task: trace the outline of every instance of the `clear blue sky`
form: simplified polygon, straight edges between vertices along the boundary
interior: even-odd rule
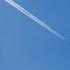
[[[61,34],[68,39],[66,40],[68,41],[64,41],[60,39],[56,36],[55,36],[48,31],[32,20],[20,12],[10,5],[5,2],[4,0],[0,0],[0,70],[70,70],[70,45],[68,43],[70,40],[70,0],[16,0],[17,3],[33,14],[44,22],[52,28],[56,30],[57,32]]]

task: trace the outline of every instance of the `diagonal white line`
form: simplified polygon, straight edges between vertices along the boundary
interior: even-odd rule
[[[12,0],[5,0],[5,1],[17,9],[24,14],[29,17],[36,22],[45,28],[53,34],[60,38],[60,39],[64,40],[65,38],[54,30],[47,25],[36,17],[23,8]]]

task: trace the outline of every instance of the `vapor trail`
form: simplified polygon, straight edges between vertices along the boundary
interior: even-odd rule
[[[24,14],[29,17],[36,22],[45,28],[53,34],[60,38],[60,39],[64,40],[65,38],[54,30],[47,25],[36,17],[23,8],[16,3],[12,0],[5,0],[5,1],[17,9]]]

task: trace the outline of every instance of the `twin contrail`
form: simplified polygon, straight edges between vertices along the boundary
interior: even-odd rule
[[[17,9],[24,14],[29,17],[33,20],[39,24],[43,27],[45,28],[53,34],[60,38],[60,39],[64,40],[65,38],[54,30],[47,25],[36,17],[23,8],[16,3],[12,0],[5,0],[5,1]]]

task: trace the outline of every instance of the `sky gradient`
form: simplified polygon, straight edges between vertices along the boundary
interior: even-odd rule
[[[20,12],[10,5],[5,2],[4,0],[0,0],[0,70],[70,70],[70,43],[69,45],[70,37],[70,8],[69,10],[70,5],[70,1],[68,0],[35,0],[16,0],[16,2],[27,10],[34,15],[40,19],[48,25],[59,33],[63,35],[66,39],[67,37],[67,41],[64,41],[60,39],[56,36],[55,36],[51,33],[32,20],[25,15]]]

